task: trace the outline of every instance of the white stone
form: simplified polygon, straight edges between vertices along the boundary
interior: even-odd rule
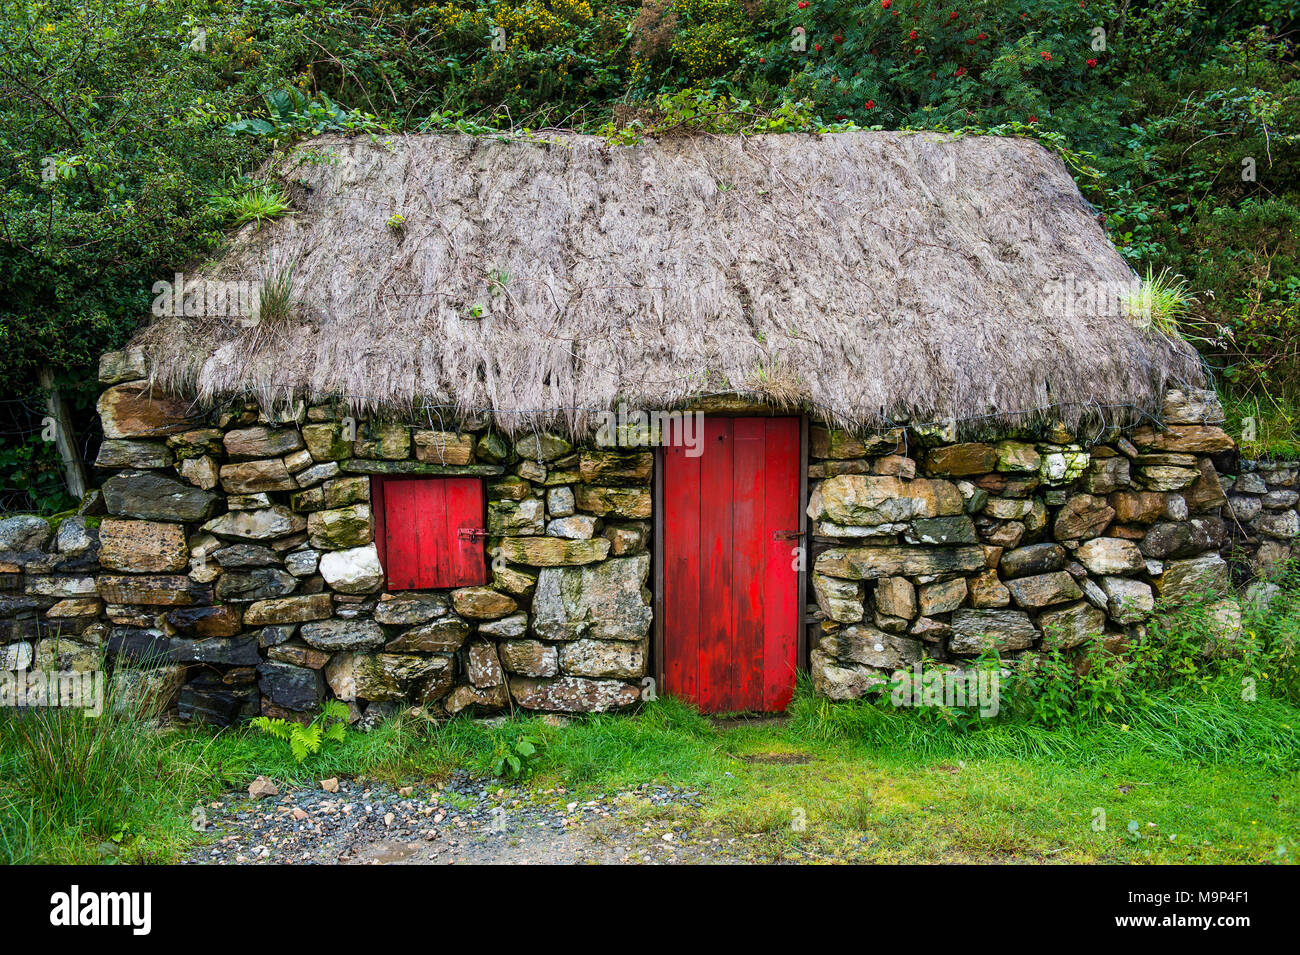
[[[319,572],[329,586],[338,592],[354,594],[371,592],[379,587],[383,579],[383,571],[374,544],[331,552],[320,555]]]
[[[0,646],[0,670],[6,671],[29,670],[33,660],[33,649],[31,644],[26,642],[17,643]]]
[[[569,517],[557,518],[550,521],[546,528],[547,536],[568,539],[589,539],[594,536],[597,518],[589,515],[574,515]]]
[[[1074,556],[1092,573],[1100,575],[1114,575],[1138,572],[1145,568],[1145,559],[1135,542],[1123,539],[1099,537],[1086,541],[1078,546]]]
[[[59,526],[57,537],[57,548],[60,553],[72,555],[79,555],[90,549],[93,545],[93,540],[87,532],[85,525],[85,518],[75,516],[65,519]]]

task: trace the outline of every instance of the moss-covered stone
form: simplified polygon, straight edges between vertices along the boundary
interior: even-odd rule
[[[511,446],[502,435],[493,432],[484,435],[479,438],[476,448],[477,457],[482,461],[493,464],[504,464],[509,463],[513,456]]]
[[[547,433],[528,433],[516,440],[515,449],[520,457],[535,461],[549,462],[564,457],[572,452],[572,444],[560,436]]]
[[[650,490],[646,488],[615,488],[580,485],[574,488],[576,509],[599,516],[610,516],[628,519],[648,519],[652,513],[652,498]]]
[[[339,421],[303,425],[301,432],[308,449],[315,461],[343,460],[352,456],[353,450],[351,441],[345,439],[343,426]]]
[[[597,538],[582,540],[573,540],[544,537],[505,537],[495,542],[494,546],[499,548],[500,556],[507,562],[539,567],[587,564],[602,560],[608,555],[610,543],[607,539]]]
[[[373,540],[373,527],[370,507],[362,503],[345,507],[314,512],[309,515],[307,527],[311,546],[321,549],[341,549],[361,546]]]
[[[653,470],[653,454],[649,452],[627,453],[607,451],[584,450],[580,456],[579,472],[581,481],[590,484],[644,484],[650,481]]]

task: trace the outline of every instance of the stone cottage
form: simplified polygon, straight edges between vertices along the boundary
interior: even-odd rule
[[[294,200],[291,216],[238,233],[220,259],[158,283],[154,318],[126,351],[103,356],[101,490],[59,534],[89,541],[68,563],[48,536],[4,572],[24,581],[31,626],[13,628],[9,649],[104,645],[114,660],[152,661],[178,683],[181,716],[224,722],[259,713],[308,714],[328,694],[364,709],[416,704],[438,715],[498,710],[593,711],[627,707],[658,692],[685,696],[708,712],[784,709],[804,668],[818,692],[839,700],[868,693],[887,672],[925,657],[962,666],[991,645],[1007,656],[1130,639],[1157,604],[1228,585],[1220,477],[1236,453],[1194,352],[1144,317],[1134,277],[1057,158],[1030,140],[848,132],[843,135],[679,138],[623,148],[575,134],[512,142],[455,135],[308,140],[275,167]],[[250,310],[229,289],[257,288]]]

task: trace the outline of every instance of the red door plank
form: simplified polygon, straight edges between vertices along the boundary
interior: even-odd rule
[[[807,542],[800,540],[773,539],[776,532],[798,529],[800,524],[799,477],[799,454],[800,424],[798,419],[774,418],[766,420],[765,511],[763,525],[766,530],[765,593],[762,657],[763,663],[763,709],[769,711],[785,710],[793,696],[797,663],[798,629],[798,575],[792,549]]]
[[[732,710],[734,698],[731,669],[733,536],[733,419],[708,417],[705,421],[704,464],[701,471],[700,514],[700,560],[701,564],[700,637],[701,706],[707,713]]]
[[[702,456],[687,456],[678,424],[670,434],[663,452],[663,476],[664,592],[663,596],[664,630],[663,692],[691,701],[699,701],[700,626],[700,476]]]
[[[450,558],[449,586],[472,586],[487,583],[484,543],[482,539],[474,536],[461,536],[461,531],[482,530],[484,526],[484,512],[483,485],[480,480],[471,478],[451,478],[445,480],[446,521]]]
[[[439,480],[412,480],[416,504],[415,522],[419,565],[415,577],[418,588],[428,588],[448,585],[452,578],[452,563],[451,544],[448,538],[446,490],[446,482]]]
[[[387,549],[391,565],[390,586],[399,589],[411,589],[419,586],[417,577],[420,561],[416,519],[417,507],[412,481],[406,480],[393,480],[385,483],[386,525],[389,535]]]
[[[732,495],[733,505],[731,667],[731,699],[729,708],[737,710],[762,710],[764,706],[764,685],[763,678],[765,613],[764,608],[765,567],[770,551],[771,530],[766,525],[765,500],[766,426],[762,418],[739,418],[732,421],[734,435]]]

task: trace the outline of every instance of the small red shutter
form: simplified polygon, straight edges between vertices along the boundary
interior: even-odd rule
[[[482,585],[488,581],[483,537],[484,497],[482,480],[474,478],[429,478],[373,477],[372,482],[372,503],[375,511],[377,551],[388,578],[389,591]]]

